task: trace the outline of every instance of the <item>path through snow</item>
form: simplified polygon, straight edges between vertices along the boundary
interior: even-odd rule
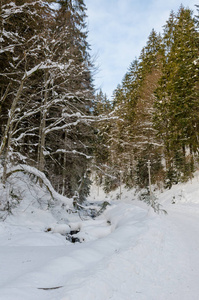
[[[180,291],[182,295],[181,298],[175,298],[181,300],[182,299],[187,300],[192,299],[196,300],[199,299],[199,216],[198,205],[196,205],[195,209],[186,205],[185,206],[177,204],[177,208],[174,204],[172,209],[168,209],[169,213],[168,219],[170,223],[175,230],[180,241],[179,245],[177,245],[177,253],[183,253],[184,257],[184,268],[181,281],[181,287]]]

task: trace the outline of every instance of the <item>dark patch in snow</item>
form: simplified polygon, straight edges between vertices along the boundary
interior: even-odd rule
[[[57,286],[57,287],[43,288],[38,288],[36,289],[45,290],[53,290],[58,289],[64,287],[62,286]]]
[[[66,240],[71,241],[69,242],[74,243],[79,242],[80,244],[80,239],[77,237],[72,236],[75,235],[80,232],[78,231],[80,230],[71,230],[66,236]]]

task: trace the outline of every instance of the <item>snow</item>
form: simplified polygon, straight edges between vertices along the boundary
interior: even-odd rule
[[[122,186],[122,199],[117,201],[119,190],[106,195],[101,188],[93,186],[88,201],[95,210],[99,209],[99,204],[107,200],[110,204],[102,214],[94,219],[79,215],[73,211],[71,199],[56,195],[56,202],[52,204],[48,191],[33,182],[26,175],[18,173],[9,178],[14,193],[18,192],[21,196],[19,203],[13,210],[13,214],[7,216],[0,224],[0,300],[109,300],[198,300],[199,294],[198,278],[199,274],[199,172],[190,182],[173,186],[171,190],[155,191],[160,203],[168,214],[156,214],[143,202],[139,201],[134,190],[127,190]],[[78,238],[80,242],[73,243],[66,239],[66,235],[72,230],[80,231],[73,236]],[[0,198],[6,197],[3,193]]]
[[[42,69],[46,68],[46,66],[45,66],[41,63],[40,63],[28,71],[26,72],[25,73],[22,79],[22,81],[23,81],[28,78],[34,73],[39,70]]]

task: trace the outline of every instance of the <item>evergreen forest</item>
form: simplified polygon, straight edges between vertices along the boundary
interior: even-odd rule
[[[96,150],[96,160],[101,166],[104,172],[103,179],[98,172],[99,181],[104,183],[105,189],[109,191],[119,185],[121,182],[130,188],[135,187],[139,189],[148,188],[149,183],[148,174],[148,164],[150,164],[152,184],[159,188],[170,188],[174,184],[186,181],[192,177],[194,171],[198,168],[199,158],[198,154],[199,146],[199,36],[198,19],[189,8],[181,6],[177,13],[171,11],[169,18],[163,28],[163,33],[161,34],[152,29],[145,46],[141,51],[139,58],[135,58],[130,65],[122,81],[117,87],[114,92],[111,106],[107,106],[107,100],[102,92],[97,95],[101,101],[100,112],[107,111],[116,118],[108,123],[100,124],[98,138],[101,149]]]
[[[132,61],[122,81],[114,90],[112,99],[108,99],[106,95],[93,84],[93,79],[95,68],[91,55],[88,39],[86,7],[83,0],[14,0],[2,0],[0,4],[0,135],[0,160],[2,171],[1,180],[5,187],[10,174],[26,166],[37,171],[39,183],[43,184],[41,173],[44,174],[58,193],[71,197],[76,195],[80,204],[87,198],[92,180],[103,187],[107,193],[122,184],[129,188],[135,187],[139,190],[148,187],[148,163],[151,167],[151,182],[158,188],[169,188],[173,185],[191,179],[199,164],[199,20],[190,9],[181,6],[177,12],[171,12],[161,34],[152,29],[147,41],[139,56]]]

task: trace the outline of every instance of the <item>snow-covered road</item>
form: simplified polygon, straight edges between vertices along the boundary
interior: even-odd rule
[[[189,207],[189,205],[173,205],[171,209],[167,210],[169,211],[168,219],[170,223],[174,229],[180,242],[176,249],[178,253],[183,254],[184,258],[181,264],[184,265],[183,275],[180,283],[182,287],[179,293],[181,293],[181,296],[175,299],[185,299],[183,300],[192,299],[196,300],[199,299],[199,217],[198,204],[194,207]]]
[[[169,215],[160,215],[149,213],[147,207],[138,204],[133,201],[126,203],[118,203],[108,208],[100,220],[86,221],[82,228],[81,235],[90,237],[83,243],[70,244],[62,235],[49,233],[17,223],[17,217],[13,216],[5,222],[0,223],[0,300],[131,300],[199,300],[199,204],[190,202],[173,204],[167,199],[172,199],[171,192],[161,195],[162,199],[166,199],[164,205]]]

